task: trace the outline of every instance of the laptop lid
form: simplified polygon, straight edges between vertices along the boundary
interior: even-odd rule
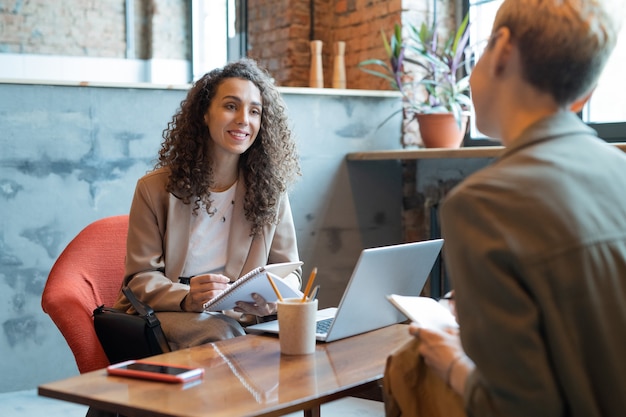
[[[329,312],[334,313],[334,319],[326,335],[317,334],[317,340],[328,342],[341,339],[404,321],[406,317],[387,301],[386,296],[390,293],[417,297],[421,292],[443,244],[443,239],[431,240],[364,249],[361,253],[353,271],[338,307],[320,310],[318,314],[318,320],[329,318]],[[251,333],[258,332],[278,333],[277,320],[250,326],[245,329]]]
[[[328,342],[370,331],[407,320],[405,316],[389,303],[386,298],[387,294],[420,295],[443,244],[443,239],[439,239],[365,249],[362,251],[336,312],[335,317],[324,341]]]

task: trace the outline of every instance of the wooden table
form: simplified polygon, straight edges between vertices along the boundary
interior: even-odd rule
[[[104,369],[39,386],[38,393],[43,396],[82,404],[131,417],[150,416],[212,416],[278,416],[305,409],[305,415],[317,416],[321,404],[358,393],[376,386],[382,378],[386,359],[390,352],[410,338],[406,324],[399,324],[327,344],[317,343],[315,355],[287,356],[280,354],[278,339],[274,336],[250,335],[160,355],[150,358],[163,363],[206,368],[203,380],[183,385],[107,376]]]

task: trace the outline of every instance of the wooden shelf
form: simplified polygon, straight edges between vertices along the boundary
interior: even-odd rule
[[[434,149],[408,149],[392,150],[370,151],[350,153],[345,157],[349,160],[380,160],[403,159],[407,160],[416,159],[467,158],[483,158],[496,157],[503,151],[504,147],[500,146],[487,146],[483,147],[473,147],[453,149],[446,149],[440,148]]]
[[[404,160],[433,159],[458,158],[493,158],[499,156],[505,148],[501,146],[484,146],[480,147],[470,147],[454,149],[445,149],[441,148],[435,149],[427,149],[423,148],[419,149],[383,150],[377,151],[370,151],[350,153],[346,155],[346,159],[352,161],[358,161],[391,160],[395,159]],[[613,143],[613,145],[626,152],[626,143]]]

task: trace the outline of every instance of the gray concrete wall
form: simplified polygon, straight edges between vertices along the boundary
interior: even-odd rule
[[[161,133],[185,94],[182,89],[106,88],[93,86],[18,84],[0,83],[0,269],[0,376],[0,392],[32,388],[43,382],[60,379],[78,373],[73,357],[60,333],[40,307],[41,295],[50,268],[67,243],[87,224],[99,218],[128,212],[136,180],[152,167],[161,139]],[[290,194],[305,275],[315,266],[319,267],[320,307],[337,303],[361,248],[401,242],[401,167],[397,161],[379,163],[372,169],[366,162],[349,168],[344,158],[347,152],[400,148],[400,119],[396,118],[377,129],[378,125],[399,106],[399,98],[393,94],[358,92],[338,92],[331,90],[283,89],[301,154],[303,176]]]

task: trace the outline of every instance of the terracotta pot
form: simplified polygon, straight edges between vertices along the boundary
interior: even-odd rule
[[[433,113],[431,114],[418,114],[415,116],[418,122],[420,134],[425,148],[460,148],[466,131],[468,120],[467,116],[462,116],[461,126],[460,130],[452,113]]]

